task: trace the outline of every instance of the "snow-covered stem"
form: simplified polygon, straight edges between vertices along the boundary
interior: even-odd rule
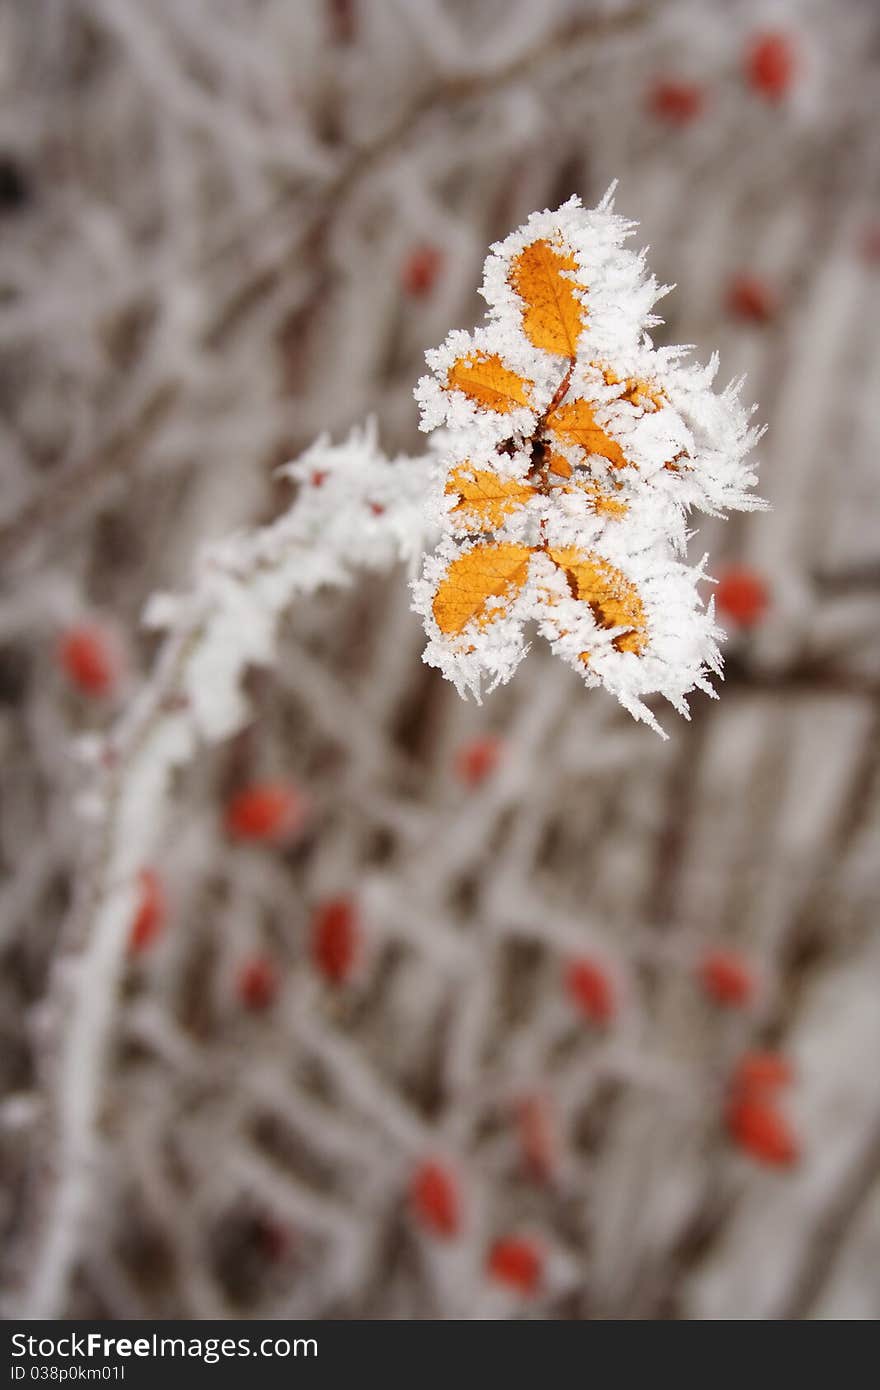
[[[96,1182],[101,1152],[99,1106],[129,928],[137,907],[137,871],[153,857],[172,778],[204,742],[228,737],[245,724],[249,712],[241,686],[248,668],[272,664],[279,621],[293,602],[322,588],[348,584],[360,572],[414,562],[426,543],[424,498],[427,473],[425,460],[399,459],[390,463],[379,451],[372,423],[338,446],[322,439],[283,472],[299,489],[290,509],[269,527],[230,538],[205,550],[192,591],[183,597],[157,596],[148,605],[145,622],[166,632],[154,671],[116,731],[82,750],[94,767],[94,785],[83,795],[83,810],[93,821],[97,851],[77,891],[66,951],[58,956],[47,1024],[54,1035],[49,1062],[54,1105],[50,1171],[54,1175],[43,1223],[43,1235],[20,1310],[29,1317],[59,1316]]]

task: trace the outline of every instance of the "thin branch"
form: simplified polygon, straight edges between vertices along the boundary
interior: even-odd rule
[[[153,675],[127,720],[108,741],[93,800],[100,806],[97,854],[80,887],[53,974],[54,1034],[49,1067],[55,1130],[43,1231],[20,1307],[30,1317],[60,1315],[78,1254],[100,1160],[99,1110],[129,930],[137,904],[136,874],[151,855],[159,833],[173,772],[189,761],[203,739],[229,736],[247,720],[247,710],[239,686],[249,663],[270,664],[279,618],[295,598],[327,585],[346,584],[358,568],[387,569],[423,542],[421,514],[426,475],[411,459],[401,466],[387,461],[376,450],[374,433],[366,431],[335,448],[320,442],[289,470],[303,489],[288,513],[269,527],[216,545],[205,555],[196,589],[186,600],[164,600],[153,608],[170,630]],[[385,509],[375,516],[368,504],[379,496]],[[306,480],[320,468],[322,485],[309,487]],[[230,623],[238,633],[238,643],[230,641]]]

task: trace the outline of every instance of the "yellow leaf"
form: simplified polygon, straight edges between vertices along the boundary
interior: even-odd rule
[[[632,405],[643,408],[652,413],[660,409],[667,399],[662,389],[643,379],[635,378],[621,379],[610,367],[601,367],[606,384],[611,385],[625,385],[620,398]]]
[[[664,468],[673,472],[679,472],[683,470],[687,470],[691,461],[690,456],[686,450],[681,450],[675,457],[664,464]]]
[[[478,547],[459,556],[451,562],[439,586],[432,605],[434,616],[441,631],[447,635],[457,634],[474,618],[480,626],[487,626],[497,614],[497,605],[487,606],[492,598],[508,600],[525,584],[532,551],[529,547],[512,544],[498,544]]]
[[[449,476],[445,490],[447,495],[461,498],[449,515],[459,519],[466,527],[476,530],[491,530],[500,526],[509,515],[535,495],[534,489],[524,481],[516,478],[503,478],[489,470],[472,469],[467,463],[454,469]]]
[[[615,467],[624,467],[628,462],[620,447],[597,423],[589,403],[583,399],[558,406],[547,418],[546,425],[563,442],[577,445],[590,454],[597,454],[605,458]]]
[[[569,461],[562,455],[552,451],[547,462],[547,467],[549,471],[556,476],[568,479],[573,475],[573,469]]]
[[[500,413],[507,413],[515,406],[530,406],[528,390],[534,383],[520,377],[506,367],[499,356],[495,354],[472,353],[456,360],[448,370],[447,383],[450,388],[459,390],[476,404]]]
[[[608,491],[595,482],[588,482],[580,485],[582,489],[588,496],[597,515],[603,515],[613,519],[619,519],[628,513],[628,504],[616,496],[614,492]]]
[[[592,553],[584,554],[573,548],[549,550],[550,558],[564,571],[571,590],[575,597],[589,604],[596,622],[602,628],[628,627],[630,631],[620,634],[612,643],[618,651],[641,654],[648,642],[646,615],[638,589],[623,573],[600,556]]]
[[[539,348],[574,358],[587,311],[576,296],[573,281],[562,272],[577,272],[578,266],[572,253],[556,250],[548,240],[538,240],[525,247],[513,260],[510,273],[510,282],[514,290],[524,302],[523,330],[532,344]]]

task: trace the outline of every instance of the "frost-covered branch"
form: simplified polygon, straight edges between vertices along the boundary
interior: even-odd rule
[[[75,905],[71,949],[56,964],[52,1056],[55,1137],[51,1156],[54,1179],[39,1252],[22,1306],[29,1316],[49,1317],[60,1310],[100,1165],[99,1104],[128,933],[137,905],[137,873],[153,854],[172,777],[192,756],[202,741],[229,737],[247,721],[248,709],[241,685],[248,668],[272,664],[279,620],[292,602],[324,587],[350,584],[359,572],[413,562],[425,546],[425,463],[414,459],[387,460],[379,453],[373,425],[335,446],[321,440],[284,472],[299,487],[295,502],[284,516],[263,530],[230,538],[204,553],[191,594],[153,599],[145,616],[148,624],[167,633],[152,677],[117,730],[102,745],[89,748],[98,770],[98,783],[84,807],[95,820],[96,857]]]

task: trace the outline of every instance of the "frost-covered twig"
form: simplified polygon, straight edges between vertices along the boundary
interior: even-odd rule
[[[294,600],[324,587],[348,584],[358,572],[416,560],[427,540],[424,527],[425,461],[405,459],[389,462],[378,451],[373,425],[335,446],[321,440],[285,471],[300,490],[289,512],[264,530],[228,539],[205,553],[193,591],[183,598],[154,598],[145,619],[168,633],[153,678],[141,692],[129,716],[101,749],[91,750],[104,766],[88,809],[98,822],[96,862],[75,906],[75,943],[56,967],[53,1076],[55,1143],[51,1157],[55,1180],[45,1218],[43,1239],[22,1306],[29,1316],[51,1317],[61,1306],[101,1160],[98,1109],[128,930],[137,902],[136,874],[153,852],[172,775],[191,758],[200,741],[227,737],[246,722],[248,710],[240,685],[248,667],[271,665],[279,619]]]

